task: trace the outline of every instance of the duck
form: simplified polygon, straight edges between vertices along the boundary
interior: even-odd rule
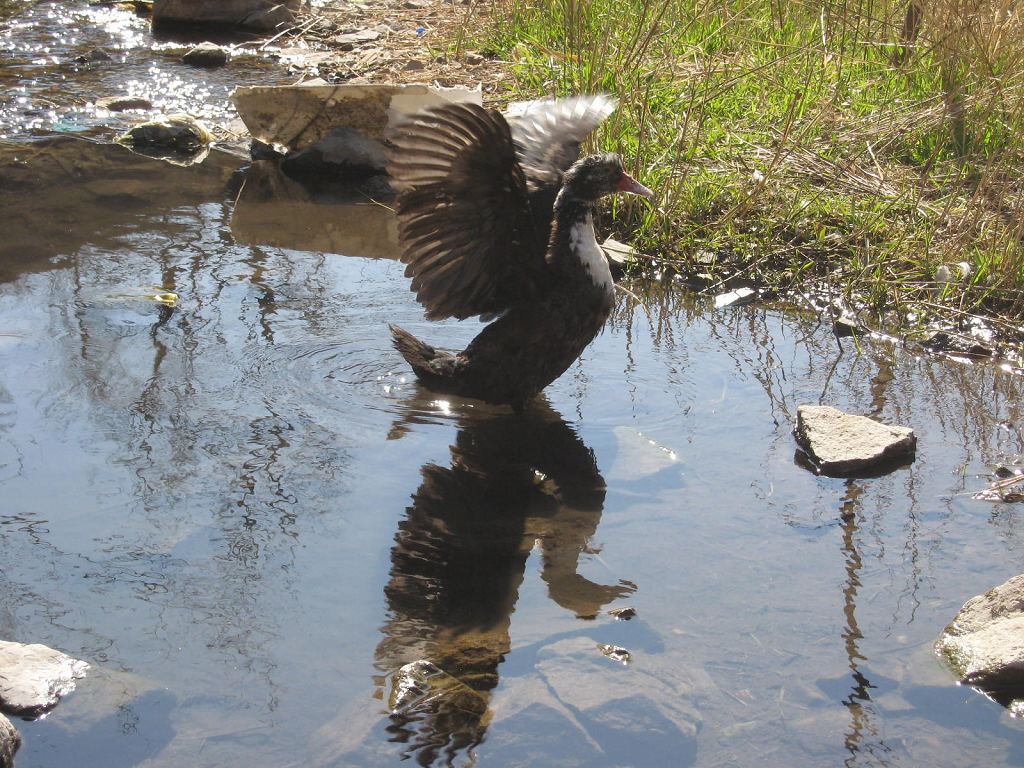
[[[400,259],[427,320],[479,318],[489,323],[461,352],[438,349],[396,325],[389,325],[393,344],[425,387],[435,392],[510,406],[517,412],[568,369],[601,330],[614,304],[614,284],[607,260],[596,239],[593,222],[599,199],[621,192],[653,199],[654,193],[627,173],[619,155],[610,152],[580,157],[582,141],[618,106],[614,99],[600,94],[534,102],[520,117],[506,118],[501,112],[470,103],[452,103],[422,111],[390,136],[389,171],[395,191]]]

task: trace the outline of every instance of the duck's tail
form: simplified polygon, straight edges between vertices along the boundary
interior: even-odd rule
[[[449,361],[451,354],[437,350],[433,347],[421,341],[405,330],[395,325],[389,324],[394,347],[398,350],[411,367],[419,379],[430,386],[436,387],[444,381],[443,371],[447,367],[444,363]]]

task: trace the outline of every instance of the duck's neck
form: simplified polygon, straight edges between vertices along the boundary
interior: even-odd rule
[[[562,261],[558,266],[573,271],[580,270],[588,276],[595,286],[607,293],[613,292],[613,279],[604,253],[597,243],[593,222],[593,207],[589,204],[578,200],[566,199],[560,193],[554,207],[554,222],[549,249],[549,260],[554,256]]]

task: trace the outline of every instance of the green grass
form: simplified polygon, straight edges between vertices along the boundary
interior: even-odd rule
[[[940,314],[956,320],[973,311],[999,315],[1006,324],[1024,318],[1024,28],[1008,0],[936,0],[922,10],[916,28],[904,31],[908,5],[880,0],[824,0],[814,3],[773,0],[504,0],[495,0],[483,47],[512,64],[514,77],[508,99],[600,91],[618,95],[621,107],[596,135],[595,144],[619,150],[638,177],[659,193],[656,209],[636,200],[618,201],[604,223],[644,251],[720,282],[737,275],[786,290],[826,284],[875,324],[904,325]],[[971,265],[966,278],[937,289],[936,269],[961,262]]]

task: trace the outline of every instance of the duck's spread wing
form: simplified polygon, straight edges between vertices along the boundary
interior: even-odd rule
[[[532,228],[526,180],[518,162],[508,124],[498,112],[469,104],[452,104],[422,112],[415,121],[398,129],[390,138],[394,146],[389,169],[397,192],[398,233],[407,275],[412,278],[412,287],[430,319],[498,314],[518,300],[526,299],[543,278],[545,242],[537,242]]]
[[[616,109],[617,102],[613,97],[597,94],[550,100],[541,100],[525,104],[521,115],[512,119],[511,128],[515,147],[531,190],[549,188],[556,191],[561,186],[562,174],[579,158],[581,142],[606,118]]]

